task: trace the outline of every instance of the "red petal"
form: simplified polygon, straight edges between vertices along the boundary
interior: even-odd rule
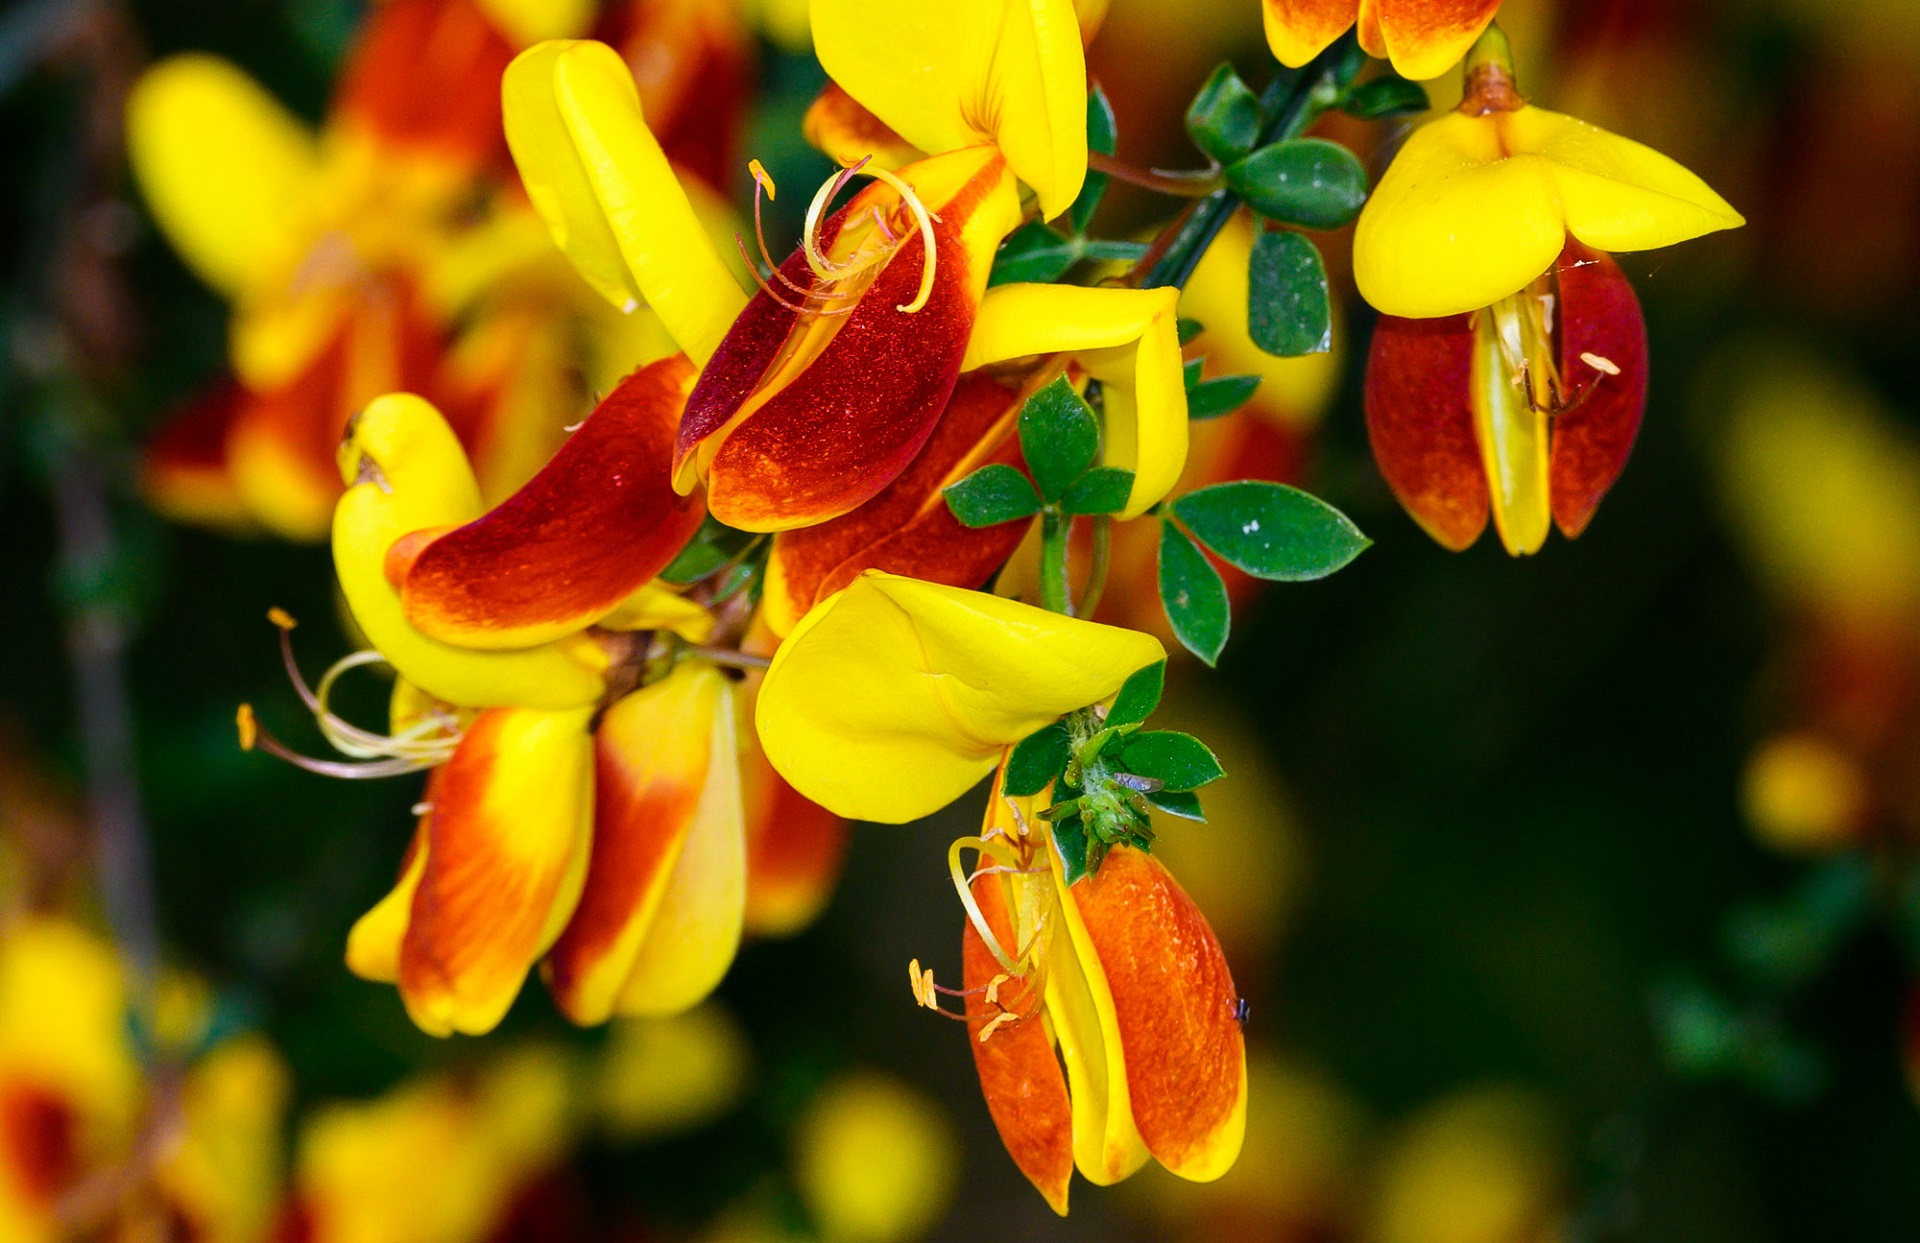
[[[505,502],[473,523],[430,540],[397,543],[390,554],[388,576],[400,585],[407,616],[420,630],[444,641],[480,648],[524,647],[573,633],[606,614],[665,567],[700,525],[702,512],[698,497],[675,494],[668,473],[673,431],[694,371],[684,356],[673,356],[635,372],[610,394],[537,476]]]
[[[875,569],[963,588],[977,588],[1016,550],[1031,523],[1015,521],[981,529],[966,528],[951,515],[940,489],[991,462],[1020,465],[1019,445],[1014,433],[1019,407],[1032,387],[1033,376],[999,376],[982,371],[961,378],[926,447],[891,485],[855,511],[818,525],[780,533],[773,542],[766,600],[769,624],[785,634],[819,600],[846,586],[864,570]]]
[[[229,378],[177,409],[146,444],[141,465],[140,489],[151,504],[169,518],[190,523],[226,526],[248,526],[249,514],[233,483],[227,451],[227,437],[247,398],[245,391]]]
[[[1398,67],[1403,67],[1413,77],[1425,77],[1445,71],[1460,60],[1497,12],[1502,0],[1371,0],[1362,8],[1374,10],[1381,38],[1366,50],[1380,56],[1377,46],[1381,42]]]
[[[48,1088],[14,1070],[0,1086],[0,1143],[6,1154],[9,1178],[26,1205],[10,1206],[10,1211],[33,1220],[53,1208],[61,1194],[69,1189],[86,1170],[81,1158],[82,1120],[67,1093]]]
[[[740,169],[736,151],[744,106],[752,84],[753,41],[735,5],[682,0],[676,3],[622,3],[606,5],[592,37],[616,48],[627,63],[645,69],[637,78],[643,116],[675,169],[693,174],[709,186],[724,192]]]
[[[1066,1214],[1073,1163],[1071,1103],[1063,1070],[1038,1015],[999,1026],[984,1043],[978,1037],[985,1024],[1000,1013],[999,1006],[989,1005],[981,992],[972,992],[966,999],[969,1041],[990,1114],[1013,1161],[1060,1215]],[[984,875],[973,882],[972,891],[982,913],[1003,947],[1016,944],[1002,877]],[[1003,970],[970,921],[963,930],[963,987],[982,990]],[[1002,1000],[1017,1009],[1034,1003],[1021,983],[1003,984]]]
[[[954,386],[984,283],[963,232],[971,216],[998,193],[1009,193],[1004,162],[997,154],[983,158],[972,148],[914,166],[924,169],[938,160],[979,162],[955,191],[925,203],[935,215],[938,260],[929,301],[916,313],[900,311],[918,295],[926,255],[917,232],[910,229],[852,312],[843,316],[796,315],[760,291],[722,342],[690,397],[676,447],[676,475],[697,450],[705,461],[709,508],[719,520],[745,530],[776,531],[827,521],[868,502],[904,470],[927,441]],[[890,186],[875,185],[860,194],[821,229],[823,248],[829,247],[847,222],[874,206],[898,202]],[[798,253],[781,266],[781,273],[803,289],[813,289],[816,278]],[[773,278],[786,301],[799,302],[800,295]]]
[[[1208,1178],[1224,1172],[1238,1153],[1244,1129],[1246,1085],[1244,1040],[1235,1011],[1238,995],[1216,937],[1200,911],[1156,858],[1124,846],[1110,852],[1096,873],[1070,890],[1098,955],[1112,995],[1124,1056],[1134,1121],[1147,1148],[1163,1165],[1188,1177]]]
[[[515,50],[474,0],[389,0],[376,6],[348,56],[335,99],[335,109],[364,123],[389,142],[451,155],[476,163],[506,160],[499,82]]]
[[[1380,471],[1406,510],[1440,544],[1457,552],[1470,546],[1485,528],[1490,512],[1490,501],[1469,402],[1472,338],[1469,315],[1417,320],[1382,315],[1373,335],[1365,392],[1369,436]]]
[[[1560,258],[1557,271],[1562,311],[1562,380],[1573,406],[1557,416],[1553,424],[1550,471],[1552,511],[1562,533],[1570,538],[1579,536],[1626,465],[1642,419],[1648,390],[1648,350],[1644,319],[1633,287],[1611,258],[1571,240]],[[1603,373],[1582,356],[1608,361],[1620,372],[1617,376]]]

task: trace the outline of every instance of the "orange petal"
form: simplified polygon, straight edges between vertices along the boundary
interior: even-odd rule
[[[801,125],[807,141],[842,165],[851,165],[869,156],[881,167],[896,169],[920,157],[920,152],[837,84],[829,81],[809,108]]]
[[[731,762],[732,756],[718,754],[714,743],[732,738],[731,705],[724,678],[711,667],[687,664],[665,679],[624,698],[607,712],[596,734],[594,840],[585,889],[573,917],[546,962],[547,981],[558,1005],[575,1023],[603,1023],[614,1013],[668,889],[689,834],[702,815],[724,813],[716,768]]]
[[[1468,315],[1416,320],[1382,315],[1375,329],[1368,366],[1365,397],[1369,436],[1379,469],[1403,506],[1437,542],[1457,552],[1470,546],[1486,526],[1491,505],[1470,406],[1472,330]]]
[[[390,143],[428,150],[475,164],[506,159],[499,83],[515,49],[473,0],[387,0],[375,8],[346,59],[334,107]]]
[[[746,926],[753,934],[770,937],[792,936],[812,923],[830,896],[841,871],[848,839],[847,822],[801,795],[774,770],[758,746],[757,737],[749,730],[741,762],[748,837],[748,882]]]
[[[147,501],[168,518],[185,523],[233,529],[251,528],[251,516],[233,482],[227,454],[227,437],[247,398],[244,390],[228,378],[175,411],[146,444],[141,461],[140,488]]]
[[[1039,1015],[998,1026],[984,1042],[978,1038],[985,1024],[1002,1012],[998,1006],[987,1004],[982,991],[966,997],[967,1030],[986,1103],[1009,1155],[1059,1215],[1066,1215],[1073,1168],[1072,1111],[1065,1076]],[[982,914],[1003,946],[1017,945],[1003,877],[994,875],[977,877],[970,886]],[[983,990],[1003,970],[970,920],[963,929],[963,973],[965,989]],[[1001,999],[1016,1011],[1031,1003],[1024,984],[1008,983]]]
[[[1358,0],[1263,0],[1263,18],[1269,45],[1275,57],[1284,64],[1296,68],[1304,65],[1355,24]]]
[[[426,860],[426,816],[422,815],[402,857],[399,876],[393,889],[355,923],[348,935],[345,958],[349,970],[362,979],[391,984],[398,982],[400,956],[413,901]],[[437,769],[430,775],[423,801],[432,805],[438,773]]]
[[[1446,73],[1463,58],[1499,10],[1501,0],[1364,0],[1362,8],[1373,8],[1384,53],[1401,75],[1416,80],[1432,79]],[[1371,54],[1382,55],[1372,47],[1367,48]]]
[[[1133,1120],[1150,1153],[1181,1177],[1205,1181],[1224,1173],[1238,1156],[1245,1128],[1246,1086],[1244,1039],[1235,1013],[1238,996],[1220,946],[1201,912],[1156,858],[1125,846],[1110,852],[1096,873],[1069,890],[1099,958],[1112,997],[1123,1048]]]
[[[698,497],[676,495],[668,474],[673,432],[694,368],[678,354],[637,371],[611,393],[535,478],[496,509],[463,527],[428,540],[401,541],[388,556],[388,578],[399,585],[408,619],[420,630],[445,642],[486,649],[528,647],[580,630],[611,611],[666,566],[699,526],[703,513]]]
[[[491,1031],[509,1009],[529,969],[558,935],[580,894],[590,841],[594,770],[589,707],[555,711],[503,708],[478,713],[451,759],[438,772],[425,822],[427,861],[419,877],[398,964],[399,985],[409,1013],[422,1029],[437,1035]]]
[[[1611,258],[1570,241],[1557,269],[1562,319],[1562,381],[1574,405],[1553,420],[1550,472],[1552,508],[1557,525],[1568,538],[1578,537],[1623,469],[1637,435],[1648,393],[1648,354],[1645,323],[1633,287]],[[1603,373],[1594,363],[1608,363],[1618,374]]]
[[[940,491],[987,463],[1020,464],[1019,442],[1013,434],[1020,406],[1040,375],[1009,376],[984,370],[961,377],[930,439],[911,465],[881,493],[851,513],[818,525],[780,533],[773,542],[764,599],[768,624],[785,635],[814,604],[849,584],[862,571],[871,568],[963,588],[978,588],[1015,551],[1031,523],[1016,522],[969,530],[953,517]]]
[[[847,315],[799,314],[775,301],[764,289],[754,297],[712,357],[689,398],[675,452],[676,486],[690,490],[696,472],[706,478],[709,508],[718,519],[742,530],[777,531],[827,521],[868,501],[903,471],[926,442],[955,383],[996,245],[1018,220],[1017,198],[1004,161],[992,148],[971,148],[914,164],[900,173],[934,215],[936,262],[929,300],[915,313],[899,309],[917,300],[927,256],[914,218],[891,185],[874,183],[820,228],[821,247],[838,259],[857,229],[865,237],[877,208],[900,242]],[[809,306],[842,305],[857,292],[820,282],[798,252],[771,282],[784,301],[798,304],[802,296],[780,278],[818,294]]]

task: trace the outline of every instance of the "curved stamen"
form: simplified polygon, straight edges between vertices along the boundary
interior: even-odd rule
[[[985,945],[1004,970],[1011,974],[1022,974],[1022,969],[1002,946],[972,894],[970,880],[961,863],[961,851],[970,849],[1009,866],[1018,866],[1018,861],[1009,857],[1004,848],[979,837],[962,837],[951,844],[948,857],[951,878],[969,919]]]
[[[779,305],[800,315],[847,315],[857,308],[857,303],[838,308],[812,308],[789,301],[776,292],[761,273],[759,265],[753,262],[742,237],[736,232],[736,242],[752,276],[762,291]],[[812,291],[802,289],[775,266],[770,269],[777,279],[805,297],[813,297]]]
[[[923,308],[930,299],[937,266],[937,244],[933,229],[934,217],[909,184],[889,170],[868,166],[872,157],[868,155],[823,184],[810,205],[803,233],[803,247],[810,266],[824,280],[844,279],[880,261],[888,252],[882,252],[849,263],[834,263],[818,246],[818,232],[822,214],[832,199],[851,176],[860,173],[876,178],[894,189],[916,221],[926,253],[917,296],[909,303],[896,305],[896,310],[912,314]],[[890,246],[898,241],[882,219],[880,229]]]
[[[334,749],[365,764],[354,764],[312,759],[291,751],[270,736],[262,734],[263,749],[308,770],[338,776],[375,777],[415,771],[446,762],[462,738],[458,719],[437,707],[413,725],[395,734],[385,734],[359,727],[331,711],[328,703],[334,686],[343,674],[364,666],[388,663],[379,652],[369,649],[343,656],[324,672],[316,689],[307,684],[292,651],[290,635],[297,622],[283,610],[275,608],[268,615],[280,632],[283,661],[294,689],[313,717],[323,736]],[[240,723],[243,749],[251,749],[257,729],[249,708],[243,704]]]

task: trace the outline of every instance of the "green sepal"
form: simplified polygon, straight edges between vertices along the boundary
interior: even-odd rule
[[[1367,194],[1367,173],[1356,154],[1341,144],[1318,138],[1297,138],[1273,144],[1227,166],[1224,174],[1227,185],[1259,215],[1270,220],[1309,229],[1327,230],[1340,228],[1357,218]]]
[[[1133,471],[1115,467],[1100,467],[1089,471],[1066,490],[1060,501],[1062,511],[1069,514],[1109,514],[1125,508],[1135,480]]]
[[[1099,449],[1099,428],[1094,413],[1063,375],[1028,399],[1019,416],[1018,427],[1023,456],[1041,497],[1048,503],[1056,502],[1092,465]]]
[[[1256,480],[1245,480],[1214,485],[1191,492],[1174,501],[1172,510],[1195,538],[1232,565],[1255,577],[1273,581],[1299,582],[1324,578],[1351,563],[1371,543],[1343,513],[1313,495],[1288,485]]]
[[[1109,727],[1129,725],[1146,720],[1157,707],[1163,694],[1167,664],[1165,659],[1139,669],[1128,677],[1118,692],[1105,719]]]
[[[1188,317],[1179,317],[1177,321],[1177,331],[1179,343],[1183,346],[1187,345],[1198,336],[1206,330],[1203,321]]]
[[[658,576],[663,580],[676,585],[687,585],[706,578],[737,558],[757,537],[751,533],[736,530],[708,516],[685,546]]]
[[[1090,865],[1097,867],[1099,856],[1104,854],[1104,848],[1096,849],[1087,828],[1077,815],[1050,822],[1049,826],[1061,863],[1065,883],[1070,886],[1088,874]]]
[[[1156,809],[1179,818],[1205,823],[1206,819],[1198,796],[1190,791],[1163,790],[1144,794],[1145,799]]]
[[[1087,104],[1087,145],[1089,151],[1111,156],[1115,153],[1117,145],[1117,126],[1112,106],[1100,85],[1094,84],[1089,94]],[[1089,171],[1084,180],[1082,190],[1067,213],[1074,232],[1079,235],[1085,234],[1108,186],[1109,179],[1107,174]]]
[[[988,281],[989,287],[1016,282],[1051,283],[1067,272],[1082,256],[1082,246],[1077,239],[1067,237],[1042,222],[1034,221],[1017,230],[1004,241],[995,257]]]
[[[1233,375],[1202,381],[1189,387],[1187,394],[1189,420],[1205,420],[1224,416],[1238,410],[1250,400],[1261,384],[1261,377],[1250,375]]]
[[[1331,346],[1331,303],[1324,263],[1316,247],[1307,237],[1288,231],[1266,231],[1256,237],[1249,264],[1248,334],[1258,348],[1277,357],[1295,357],[1329,351]]]
[[[1432,106],[1425,89],[1417,83],[1389,74],[1351,90],[1342,102],[1342,110],[1359,119],[1372,120],[1425,112]]]
[[[1186,534],[1170,521],[1163,522],[1158,561],[1158,584],[1163,606],[1175,634],[1185,646],[1209,666],[1214,665],[1227,640],[1230,627],[1230,607],[1223,578]]]
[[[1213,73],[1190,104],[1185,120],[1188,132],[1196,146],[1211,158],[1224,164],[1237,160],[1252,148],[1259,136],[1261,117],[1259,101],[1230,65],[1222,63]]]
[[[1224,776],[1224,771],[1212,751],[1196,737],[1178,731],[1157,730],[1136,732],[1126,737],[1119,745],[1119,759],[1132,772],[1164,782],[1164,792],[1189,792]]]
[[[1017,468],[1005,463],[994,463],[982,467],[943,489],[942,494],[950,511],[963,526],[978,529],[1030,517],[1039,512],[1042,504],[1032,484]]]
[[[1056,721],[1030,735],[1014,747],[1006,763],[1004,793],[1014,797],[1029,797],[1039,794],[1062,773],[1066,766],[1071,752],[1071,739],[1064,721]]]

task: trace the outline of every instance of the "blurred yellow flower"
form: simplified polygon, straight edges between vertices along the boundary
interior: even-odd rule
[[[951,1125],[934,1101],[892,1077],[868,1070],[845,1075],[824,1085],[799,1122],[793,1137],[793,1171],[798,1190],[824,1243],[905,1243],[924,1235],[945,1216],[959,1185],[960,1147]]]

